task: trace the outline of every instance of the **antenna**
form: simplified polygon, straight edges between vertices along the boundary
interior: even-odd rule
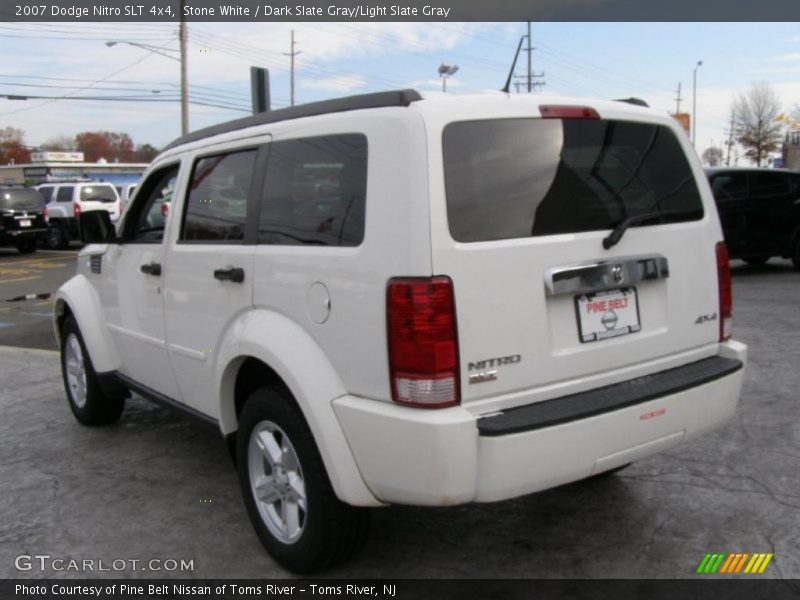
[[[505,86],[501,90],[502,92],[509,93],[510,89],[511,82],[515,68],[520,52],[524,38],[524,35],[520,39],[508,77]]]

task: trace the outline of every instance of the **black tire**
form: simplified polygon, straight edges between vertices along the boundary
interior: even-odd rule
[[[124,397],[115,397],[106,395],[103,391],[74,317],[69,316],[64,321],[61,331],[61,358],[62,376],[69,405],[74,415],[79,422],[88,426],[96,426],[108,424],[118,421],[123,411],[125,402]],[[75,356],[75,349],[70,347],[75,341],[78,345],[81,353],[83,378],[79,373],[74,373],[85,391],[85,398],[82,403],[80,391],[72,388],[68,375],[68,361]]]
[[[749,257],[741,259],[746,263],[751,266],[762,266],[766,264],[771,257]]]
[[[17,246],[18,251],[22,254],[30,254],[35,252],[37,248],[37,244],[35,239],[28,239],[30,240],[25,240],[18,243]]]
[[[47,244],[50,249],[58,250],[62,250],[67,248],[69,244],[69,237],[65,227],[57,220],[49,225],[47,236]]]
[[[362,547],[368,536],[370,513],[368,509],[352,507],[340,501],[335,494],[310,429],[290,394],[282,388],[268,386],[255,391],[246,401],[239,419],[239,428],[236,436],[237,464],[242,494],[249,517],[260,540],[270,555],[285,568],[297,574],[315,573],[347,561]],[[259,450],[255,448],[256,458],[252,460],[250,447],[252,434],[257,427],[262,431],[264,427],[272,428],[273,440],[286,437],[299,462],[298,473],[304,486],[306,509],[298,520],[302,527],[298,537],[292,541],[284,541],[271,531],[256,502],[255,493],[251,485],[251,462],[255,471],[267,473],[272,479],[280,473],[269,466],[268,460],[257,454]],[[282,506],[285,500],[274,501]]]

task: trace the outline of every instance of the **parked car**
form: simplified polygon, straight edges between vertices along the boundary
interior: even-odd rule
[[[0,245],[9,246],[14,246],[23,254],[36,252],[37,244],[37,238],[47,232],[47,226],[44,215],[44,202],[39,192],[32,188],[18,187],[0,187]]]
[[[132,198],[136,188],[136,184],[125,184],[114,186],[120,198],[120,214],[124,214]]]
[[[304,574],[347,560],[365,541],[370,508],[392,503],[441,506],[512,498],[615,470],[718,428],[736,412],[747,347],[731,339],[731,286],[727,253],[712,196],[689,140],[673,119],[650,109],[614,102],[484,95],[423,99],[413,89],[351,97],[268,112],[186,135],[174,142],[150,165],[117,233],[103,211],[82,214],[84,241],[77,274],[56,293],[54,316],[68,403],[80,423],[98,425],[119,420],[129,390],[209,422],[225,436],[235,456],[245,507],[263,546],[285,567]],[[156,219],[170,194],[170,219]]]
[[[772,256],[791,258],[796,268],[800,268],[800,173],[781,169],[749,168],[711,168],[706,170],[717,205],[724,234],[731,258],[739,258],[750,264],[759,265],[766,263]]]
[[[104,210],[109,212],[112,222],[116,222],[120,215],[120,199],[114,186],[108,183],[96,182],[83,182],[47,183],[36,186],[44,198],[47,205],[48,224],[47,243],[51,249],[61,249],[66,248],[71,240],[80,238],[77,218],[81,212],[92,210]]]

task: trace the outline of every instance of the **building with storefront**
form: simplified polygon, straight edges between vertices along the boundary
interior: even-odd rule
[[[0,166],[0,184],[32,185],[52,181],[74,181],[87,180],[108,182],[117,185],[137,182],[149,163],[131,163],[109,162],[103,159],[93,163],[85,162],[83,152],[32,152],[30,164],[11,164]]]
[[[783,167],[786,168],[796,170],[800,170],[800,130],[792,130],[786,133],[783,148]]]

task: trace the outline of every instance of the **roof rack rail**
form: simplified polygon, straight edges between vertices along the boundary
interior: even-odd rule
[[[362,109],[398,106],[407,107],[413,102],[421,100],[422,96],[414,89],[399,90],[371,93],[309,103],[261,113],[212,126],[181,136],[166,146],[163,150],[168,150],[182,145],[224,133],[255,126],[311,116]]]

